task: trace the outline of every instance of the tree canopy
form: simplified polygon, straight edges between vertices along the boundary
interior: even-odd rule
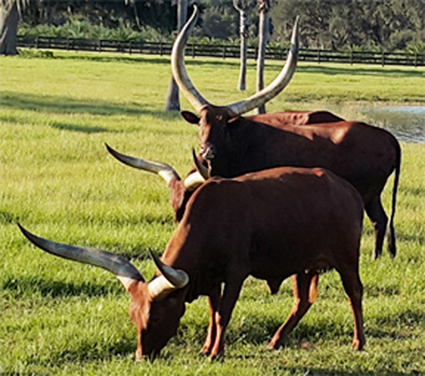
[[[369,48],[386,50],[403,49],[407,47],[423,49],[425,38],[425,0],[271,0],[270,21],[270,43],[287,44],[295,16],[300,14],[301,47],[334,49],[349,48]],[[24,15],[24,21],[30,27],[42,24],[59,26],[69,22],[85,21],[92,25],[99,25],[111,28],[117,28],[123,25],[134,30],[151,30],[166,38],[174,38],[176,27],[177,0],[30,0],[30,4]],[[239,39],[239,14],[233,7],[233,0],[196,0],[188,3],[198,2],[201,10],[201,26],[195,31],[198,37],[234,40]],[[249,37],[252,41],[257,37],[258,19],[258,0],[239,0],[247,11]]]

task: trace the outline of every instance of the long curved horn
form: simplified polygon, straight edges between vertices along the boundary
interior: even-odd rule
[[[226,106],[233,117],[240,115],[260,106],[264,104],[280,93],[287,85],[290,81],[295,71],[298,57],[299,43],[299,36],[298,25],[299,17],[296,17],[291,39],[291,47],[284,66],[277,78],[265,88],[248,98]],[[188,35],[192,30],[198,18],[198,8],[195,6],[194,12],[189,20],[179,34],[174,44],[171,57],[171,61],[173,76],[182,93],[195,109],[198,113],[209,103],[197,90],[192,83],[187,72],[184,61],[184,52],[188,38]]]
[[[177,270],[164,264],[151,250],[150,252],[151,256],[155,263],[155,264],[162,274],[162,275],[154,279],[148,284],[148,288],[149,294],[152,300],[158,300],[162,298],[171,292],[184,287],[189,283],[189,277],[187,273],[182,270]]]
[[[169,165],[165,163],[141,159],[130,156],[125,155],[115,150],[105,143],[105,145],[109,153],[121,162],[131,167],[158,174],[160,176],[165,180],[168,185],[173,181],[181,179],[177,172]]]
[[[198,7],[194,4],[194,10],[192,15],[178,35],[173,45],[171,56],[171,67],[173,76],[179,88],[185,97],[198,113],[199,113],[202,108],[209,103],[197,90],[192,83],[187,72],[184,60],[184,54],[188,38],[198,19],[199,13]]]
[[[112,253],[100,250],[86,248],[58,243],[39,237],[29,232],[18,223],[18,225],[21,231],[28,240],[36,246],[53,255],[74,261],[91,265],[97,266],[111,272],[116,275],[127,291],[133,282],[144,282],[145,280],[136,267],[127,260],[120,256]]]
[[[297,16],[295,22],[292,33],[291,42],[291,46],[287,56],[285,65],[278,76],[265,88],[246,99],[226,106],[235,116],[243,114],[263,105],[279,94],[289,83],[295,72],[298,57],[299,45],[299,33],[298,28],[299,16]]]
[[[203,165],[199,160],[197,157],[195,150],[192,147],[192,155],[193,161],[198,172],[205,180],[209,179],[211,177],[208,168]]]

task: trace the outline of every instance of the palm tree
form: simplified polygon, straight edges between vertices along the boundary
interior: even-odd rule
[[[173,77],[171,76],[169,87],[166,100],[164,107],[165,111],[180,111],[179,92],[177,85],[175,82]],[[178,0],[177,7],[177,16],[178,20],[177,25],[179,31],[182,29],[187,19],[187,14],[188,0]]]
[[[259,26],[258,35],[259,35],[257,63],[257,91],[263,90],[264,86],[264,66],[265,62],[266,48],[268,40],[269,24],[269,20],[270,0],[259,0]],[[265,105],[258,108],[258,113],[265,113],[266,111]]]
[[[17,40],[18,21],[22,12],[28,4],[28,0],[0,0],[0,55],[17,55],[18,53],[16,46]]]

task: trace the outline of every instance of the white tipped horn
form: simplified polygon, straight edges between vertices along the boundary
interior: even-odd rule
[[[107,144],[105,145],[109,153],[121,162],[131,167],[139,169],[157,174],[165,180],[168,185],[173,181],[181,179],[177,172],[169,165],[165,163],[154,161],[146,160],[122,154],[112,148]]]
[[[299,16],[297,16],[293,28],[291,40],[291,46],[287,56],[286,62],[278,77],[265,88],[250,97],[238,102],[228,105],[227,107],[234,116],[241,115],[263,105],[279,94],[289,83],[292,78],[296,68],[298,58],[299,46],[299,29],[298,24],[299,20]]]
[[[178,35],[173,45],[171,56],[171,67],[173,76],[179,88],[185,97],[198,113],[208,102],[199,92],[192,83],[187,72],[184,60],[184,54],[188,38],[194,27],[198,19],[199,13],[198,7],[194,4],[194,10],[192,15]]]
[[[100,250],[86,248],[58,243],[39,237],[29,232],[18,223],[18,225],[21,231],[28,240],[36,246],[50,254],[70,260],[100,267],[116,275],[127,291],[132,283],[137,282],[144,282],[144,278],[136,268],[136,267],[127,260],[120,256],[112,253]]]

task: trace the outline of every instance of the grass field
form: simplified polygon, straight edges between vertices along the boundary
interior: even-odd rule
[[[197,146],[197,128],[185,123],[178,114],[165,114],[162,110],[170,74],[169,61],[160,57],[54,52],[55,58],[0,58],[0,375],[286,375],[425,374],[425,144],[402,144],[403,158],[396,221],[398,256],[391,260],[386,252],[377,262],[371,260],[373,236],[370,224],[366,219],[361,256],[361,277],[365,288],[364,299],[365,330],[367,342],[364,352],[351,351],[353,323],[351,311],[337,273],[329,272],[321,277],[318,300],[292,334],[287,346],[277,352],[266,352],[266,344],[292,307],[292,293],[288,280],[277,295],[271,297],[263,281],[247,279],[227,332],[226,360],[221,363],[198,357],[207,328],[208,316],[206,299],[202,298],[189,305],[179,330],[156,361],[135,363],[136,332],[127,314],[129,299],[114,276],[100,269],[55,258],[31,246],[15,226],[18,221],[35,233],[53,240],[105,249],[131,258],[149,280],[155,269],[148,258],[148,248],[161,254],[175,227],[166,187],[161,178],[120,165],[105,151],[104,142],[125,153],[170,163],[183,175],[191,168],[190,149]],[[425,69],[390,67],[301,64],[288,89],[268,106],[269,111],[288,109],[326,109],[326,103],[362,101],[385,102],[425,102]],[[246,95],[237,91],[238,63],[234,60],[196,60],[188,60],[188,69],[196,85],[216,105],[235,101]],[[267,81],[279,71],[279,62],[267,66]],[[383,197],[389,212],[392,177]],[[254,66],[250,63],[248,88],[254,88]],[[182,108],[192,110],[183,99]]]

